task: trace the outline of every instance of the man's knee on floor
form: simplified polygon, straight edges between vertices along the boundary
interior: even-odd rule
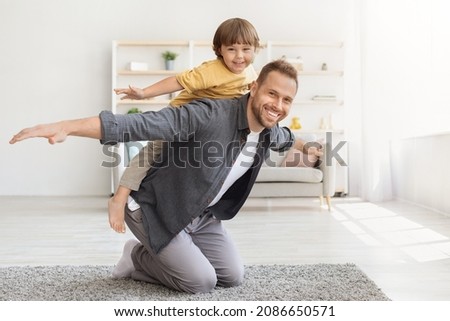
[[[244,277],[244,266],[240,265],[237,266],[233,268],[232,267],[228,268],[220,278],[219,281],[219,285],[223,286],[224,287],[231,287],[238,286],[243,283]]]
[[[195,293],[207,293],[213,291],[215,287],[217,284],[217,277],[215,273],[205,273],[201,275],[200,274],[195,277],[194,277],[189,281],[189,285],[187,286],[188,290],[188,292]]]

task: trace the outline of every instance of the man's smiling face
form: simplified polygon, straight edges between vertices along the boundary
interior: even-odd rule
[[[251,97],[250,106],[248,113],[249,124],[252,131],[260,131],[264,128],[271,128],[285,118],[289,112],[297,90],[297,84],[293,79],[277,71],[271,71],[263,83],[259,84],[255,81],[252,85],[250,93]]]

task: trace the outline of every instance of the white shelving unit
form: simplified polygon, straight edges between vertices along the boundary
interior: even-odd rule
[[[263,42],[254,62],[255,70],[259,70],[268,62],[283,56],[287,58],[303,57],[303,70],[299,72],[299,90],[288,118],[283,121],[282,125],[289,126],[293,117],[299,117],[303,128],[295,133],[299,135],[306,134],[313,134],[320,138],[324,138],[326,132],[332,132],[333,144],[345,139],[344,120],[344,46],[342,42],[314,42],[282,41],[268,41]],[[207,60],[215,59],[211,43],[207,41],[113,41],[112,48],[112,88],[124,88],[131,85],[143,88],[164,78],[194,67]],[[117,113],[127,113],[129,109],[136,107],[143,111],[158,110],[168,105],[171,97],[168,95],[145,100],[122,100],[112,92],[112,112]],[[122,143],[114,149],[122,159],[119,165],[113,172],[112,179],[112,192],[114,192],[127,161],[124,151],[124,147]],[[160,54],[168,49],[179,54],[175,63],[175,70],[164,70],[164,62]],[[337,188],[340,193],[347,194],[348,190],[347,175],[347,168],[343,166],[338,169]],[[142,62],[148,64],[148,70],[142,71],[132,71],[128,69],[129,62]],[[313,96],[334,96],[333,100],[313,100]],[[346,160],[347,151],[342,149],[342,156]],[[324,62],[327,66],[327,71],[321,68]]]

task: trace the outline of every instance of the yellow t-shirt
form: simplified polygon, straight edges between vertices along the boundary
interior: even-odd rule
[[[258,77],[252,65],[250,65],[240,74],[235,74],[230,71],[220,59],[207,61],[195,68],[181,73],[176,76],[177,81],[183,86],[184,90],[169,103],[173,107],[180,106],[193,100],[200,98],[210,98],[214,99],[223,98],[231,98],[241,96],[249,91],[249,85]]]

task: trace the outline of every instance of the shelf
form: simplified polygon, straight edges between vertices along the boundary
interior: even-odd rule
[[[291,132],[295,134],[324,134],[328,132],[330,132],[336,134],[344,134],[344,129],[306,129],[292,130],[291,128]]]
[[[157,70],[135,71],[125,70],[121,70],[116,74],[123,76],[141,76],[164,75],[177,75],[183,71],[165,70]],[[304,76],[323,76],[342,77],[344,73],[341,71],[301,71],[298,73],[299,77]]]
[[[325,100],[321,101],[315,100],[297,100],[293,102],[293,104],[300,105],[336,105],[340,106],[343,105],[343,101],[341,100]]]
[[[342,77],[344,73],[343,71],[299,71],[298,74],[300,76],[327,76]]]
[[[165,105],[165,106],[169,105],[170,101],[171,100],[165,99],[147,99],[139,100],[126,99],[122,100],[119,100],[115,103],[118,105]]]
[[[212,42],[208,41],[145,41],[133,40],[131,41],[116,41],[116,45],[121,46],[189,46],[190,43],[197,46],[212,46]],[[260,45],[263,49],[268,46],[287,47],[320,47],[339,48],[343,48],[343,42],[301,42],[279,41],[262,41]]]
[[[269,46],[284,47],[321,47],[338,48],[342,48],[343,46],[343,42],[301,42],[281,41],[270,41],[265,44],[265,46],[271,45]]]
[[[180,73],[182,71],[166,70],[153,70],[139,71],[121,70],[116,74],[123,76],[144,76],[161,75],[165,76],[176,75]]]
[[[214,45],[211,42],[207,41],[192,41],[191,44],[195,46],[204,47],[211,47]]]
[[[170,100],[162,99],[158,99],[153,99],[135,100],[129,99],[119,100],[115,103],[118,105],[168,105],[170,102]],[[294,103],[292,104],[299,105],[335,105],[339,106],[343,105],[343,101],[339,100],[335,101],[326,101],[304,100],[297,100],[299,101],[294,101]]]
[[[114,43],[118,46],[189,46],[189,41],[117,41]]]

